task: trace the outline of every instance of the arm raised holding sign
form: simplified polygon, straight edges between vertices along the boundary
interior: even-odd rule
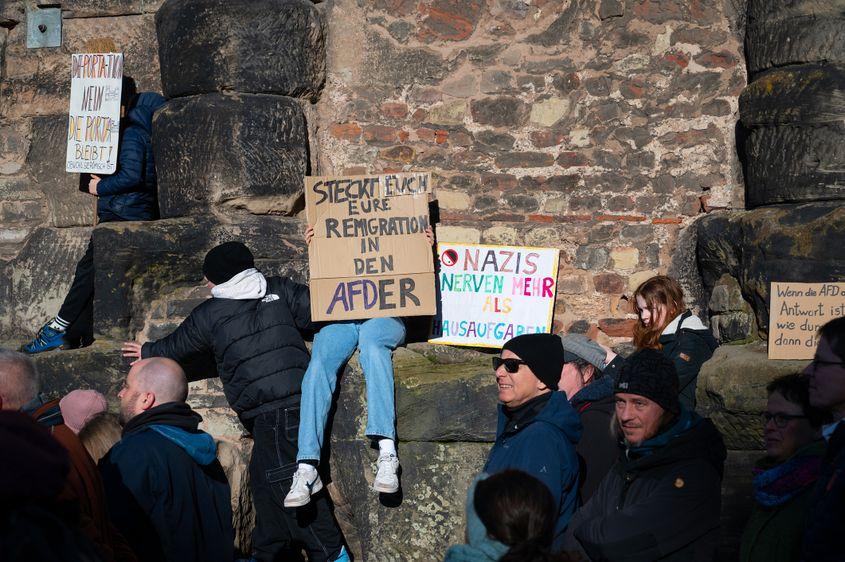
[[[377,472],[373,485],[374,490],[381,493],[396,493],[399,489],[398,469],[399,463],[395,446],[395,413],[392,351],[405,340],[406,331],[403,319],[394,317],[379,317],[363,320],[352,320],[325,324],[315,336],[311,359],[303,380],[298,441],[297,468],[291,488],[285,499],[286,507],[298,507],[310,503],[311,495],[323,487],[316,469],[319,464],[328,414],[336,386],[338,369],[349,359],[357,348],[360,352],[359,360],[365,376],[368,408],[366,436],[378,444],[380,452],[377,463]],[[314,236],[314,227],[309,224],[304,233],[305,242],[310,244]],[[434,245],[434,231],[429,227],[424,231],[429,244]]]

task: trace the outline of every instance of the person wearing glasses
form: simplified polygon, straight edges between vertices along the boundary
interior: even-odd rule
[[[810,405],[808,380],[799,374],[778,377],[767,386],[768,398],[767,406],[762,416],[766,454],[754,467],[753,489],[755,506],[741,538],[740,562],[792,562],[800,559],[806,509],[812,488],[818,477],[825,447],[821,437],[821,427],[826,418],[826,413]]]
[[[803,371],[809,382],[809,400],[811,405],[827,412],[832,416],[834,422],[822,427],[822,434],[827,443],[827,450],[822,463],[818,480],[811,495],[801,560],[809,562],[841,561],[845,552],[843,548],[843,531],[845,527],[845,422],[845,323],[845,316],[826,323],[819,331],[819,339],[813,362]]]
[[[579,465],[575,447],[580,439],[582,428],[578,415],[563,392],[556,392],[565,360],[560,338],[556,335],[539,333],[518,336],[506,342],[499,357],[492,357],[500,403],[497,435],[483,471],[492,474],[508,469],[522,470],[544,483],[552,494],[556,516],[553,549],[557,551],[562,544],[563,534],[577,506]]]

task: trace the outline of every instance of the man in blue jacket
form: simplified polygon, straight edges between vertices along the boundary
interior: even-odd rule
[[[125,537],[141,561],[206,562],[231,562],[235,556],[229,483],[216,456],[216,446],[212,437],[198,428],[201,417],[185,403],[188,391],[186,377],[178,363],[167,358],[152,358],[136,362],[129,372],[119,393],[121,422],[124,426],[122,438],[99,463],[110,514],[115,525]]]
[[[551,334],[527,334],[509,340],[504,346],[500,357],[493,357],[499,400],[499,417],[496,442],[490,452],[484,471],[491,474],[506,469],[519,469],[541,480],[551,491],[558,513],[556,525],[554,546],[559,548],[563,539],[563,534],[577,506],[579,463],[575,448],[580,438],[582,427],[577,412],[573,409],[564,393],[558,391],[558,384],[565,361],[560,338]]]
[[[157,93],[147,92],[135,95],[132,79],[124,79],[121,108],[125,115],[121,122],[122,127],[116,173],[103,177],[92,175],[88,185],[88,191],[98,198],[97,209],[98,222],[149,220],[159,218],[156,191],[156,176],[152,145],[152,120],[154,112],[165,103],[165,99]],[[21,348],[25,353],[37,353],[64,346],[73,347],[88,345],[93,341],[93,310],[94,276],[93,246],[90,240],[86,252],[78,263],[72,285],[57,315],[41,327],[34,339]]]

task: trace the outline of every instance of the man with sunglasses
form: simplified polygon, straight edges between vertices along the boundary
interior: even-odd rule
[[[488,474],[508,469],[519,469],[541,480],[551,491],[558,515],[555,527],[555,548],[562,545],[563,534],[577,505],[579,463],[575,449],[581,435],[581,425],[578,415],[569,403],[565,394],[556,390],[565,361],[560,339],[554,334],[527,334],[512,339],[505,343],[500,357],[494,357],[493,361],[500,403],[497,436],[484,469]]]
[[[845,555],[842,545],[842,533],[845,528],[845,422],[845,323],[845,316],[828,322],[819,331],[819,339],[814,359],[804,372],[809,381],[809,399],[812,406],[830,412],[834,422],[823,427],[822,433],[827,443],[827,449],[816,486],[811,497],[801,559],[808,562],[841,561]]]

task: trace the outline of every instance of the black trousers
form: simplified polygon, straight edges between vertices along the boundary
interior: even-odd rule
[[[296,461],[299,418],[299,395],[286,405],[275,410],[263,413],[244,423],[254,436],[254,446],[249,468],[257,519],[253,537],[253,556],[260,562],[301,560],[300,552],[305,549],[311,562],[321,562],[336,559],[343,545],[343,537],[333,515],[331,503],[326,490],[320,492],[305,506],[298,508],[284,508],[284,499],[290,488],[297,465]]]
[[[73,346],[88,345],[93,341],[93,308],[94,286],[94,265],[92,240],[90,239],[85,253],[77,265],[73,281],[69,291],[59,311],[58,316],[69,324],[65,334],[66,341]]]

